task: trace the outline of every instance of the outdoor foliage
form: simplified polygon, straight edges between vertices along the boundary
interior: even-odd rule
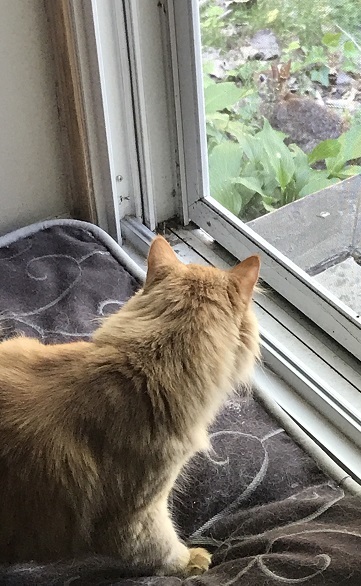
[[[323,141],[308,155],[295,145],[285,145],[286,136],[272,128],[266,119],[259,117],[259,99],[254,81],[255,73],[264,69],[266,63],[255,60],[247,60],[235,70],[228,70],[223,80],[215,79],[213,61],[204,61],[204,83],[206,122],[209,158],[210,190],[212,196],[233,213],[247,221],[361,172],[358,162],[361,157],[361,114],[349,121],[350,129],[337,139]],[[358,73],[361,57],[361,49],[354,35],[360,35],[361,3],[350,0],[305,0],[298,2],[291,0],[275,0],[270,11],[268,0],[260,0],[248,10],[242,3],[232,3],[232,10],[209,1],[200,3],[203,46],[220,49],[226,57],[228,52],[242,36],[269,27],[278,34],[282,44],[282,61],[292,57],[293,71],[298,77],[300,91],[310,89],[313,83],[327,88],[331,69],[342,64],[342,70],[351,74]],[[333,28],[326,31],[328,22]]]
[[[264,119],[262,129],[254,131],[252,127],[241,123],[233,113],[231,102],[243,99],[246,92],[234,84],[224,83],[216,83],[207,78],[205,90],[205,103],[209,158],[210,192],[215,199],[236,215],[248,220],[278,208],[299,198],[329,186],[341,180],[361,172],[361,167],[350,162],[361,158],[361,125],[355,125],[337,139],[323,141],[308,155],[295,145],[288,146],[284,143],[285,135],[271,128],[270,124]],[[325,169],[315,169],[311,166],[320,161],[324,162]]]

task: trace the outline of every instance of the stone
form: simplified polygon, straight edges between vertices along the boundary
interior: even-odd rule
[[[256,32],[254,36],[250,39],[250,43],[253,48],[256,52],[255,58],[262,60],[269,60],[274,59],[280,56],[280,47],[277,39],[274,33],[269,29],[263,29]]]
[[[353,257],[350,257],[325,270],[313,278],[348,307],[355,311],[357,315],[361,315],[361,297],[360,293],[361,273],[361,266],[355,261]]]

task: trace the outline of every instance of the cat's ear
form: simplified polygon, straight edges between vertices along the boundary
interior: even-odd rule
[[[153,241],[150,247],[147,264],[148,264],[146,283],[148,283],[156,277],[161,277],[165,270],[170,267],[180,263],[175,253],[167,241],[161,236],[157,236]]]
[[[231,274],[235,276],[240,284],[242,293],[244,295],[246,302],[251,300],[254,288],[256,285],[259,277],[260,267],[260,258],[257,254],[246,259],[237,265],[231,270]]]

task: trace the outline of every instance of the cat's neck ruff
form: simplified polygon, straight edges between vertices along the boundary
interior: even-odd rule
[[[174,396],[188,394],[190,403],[196,408],[202,405],[206,419],[210,421],[223,402],[236,385],[248,383],[259,351],[257,324],[252,311],[244,305],[242,318],[238,323],[229,307],[218,300],[216,295],[201,298],[199,294],[193,295],[168,294],[158,286],[149,291],[142,291],[135,295],[119,312],[106,319],[94,336],[94,342],[98,345],[110,345],[117,348],[131,363],[135,371],[141,370],[154,385],[159,385]]]

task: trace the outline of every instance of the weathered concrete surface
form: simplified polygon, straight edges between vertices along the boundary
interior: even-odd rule
[[[361,176],[357,176],[329,188],[308,196],[247,224],[256,232],[301,268],[311,275],[330,292],[359,314],[361,310],[361,266],[354,261],[361,259]]]
[[[312,274],[334,263],[336,259],[343,259],[353,252],[358,201],[361,197],[361,176],[358,176],[289,204],[278,210],[249,223],[250,227],[301,268]],[[361,226],[359,222],[357,239],[361,248]]]
[[[350,257],[338,264],[327,269],[313,278],[335,295],[344,303],[358,314],[361,314],[361,266],[356,263],[354,259]]]

